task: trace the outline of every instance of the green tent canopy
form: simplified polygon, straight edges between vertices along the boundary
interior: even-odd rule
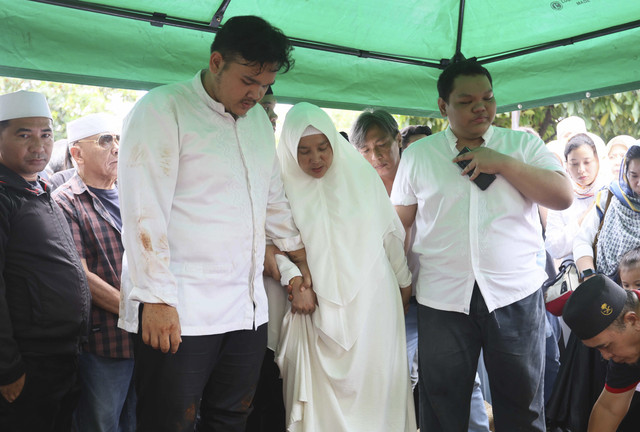
[[[295,42],[295,69],[278,77],[274,90],[279,101],[291,103],[305,100],[325,107],[361,110],[368,105],[387,109],[393,113],[428,116],[438,115],[436,81],[443,67],[456,56],[475,57],[491,71],[500,112],[640,88],[640,0],[631,0],[391,0],[122,0],[102,1],[0,0],[0,75],[24,78],[147,90],[155,86],[188,79],[207,64],[209,48],[217,29],[233,16],[251,14],[261,16],[279,28]]]

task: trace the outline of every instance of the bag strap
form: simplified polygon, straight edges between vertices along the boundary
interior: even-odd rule
[[[611,191],[608,191],[608,195],[600,222],[598,229],[594,238],[593,246],[593,250],[594,254],[593,253],[594,261],[594,268],[595,266],[595,262],[597,258],[597,244],[598,240],[604,221],[605,216],[608,208],[610,204],[613,194]]]

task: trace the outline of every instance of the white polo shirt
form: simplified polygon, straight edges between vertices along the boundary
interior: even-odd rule
[[[419,255],[420,267],[416,297],[419,303],[440,310],[468,313],[474,282],[477,282],[489,311],[511,304],[524,298],[536,291],[547,277],[542,267],[537,264],[536,257],[543,245],[537,205],[525,197],[500,175],[484,192],[465,176],[461,176],[461,169],[452,160],[459,152],[455,149],[457,139],[449,127],[444,131],[418,141],[404,151],[393,186],[391,198],[393,204],[406,206],[417,204],[416,235],[412,250]],[[541,140],[529,134],[491,126],[483,136],[484,146],[536,167],[556,171],[563,171],[559,161],[545,146]]]

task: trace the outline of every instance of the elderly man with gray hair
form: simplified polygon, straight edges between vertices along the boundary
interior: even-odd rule
[[[400,160],[401,136],[396,120],[385,110],[370,110],[362,113],[353,125],[350,134],[350,141],[376,170],[384,184],[388,194],[390,194]]]
[[[123,247],[121,237],[122,224],[116,180],[118,159],[120,122],[110,115],[99,113],[89,115],[71,122],[67,126],[71,154],[77,166],[77,173],[55,191],[53,197],[63,211],[70,228],[88,280],[92,296],[91,316],[89,338],[79,359],[79,374],[81,379],[82,397],[75,415],[75,423],[78,430],[132,432],[135,428],[135,394],[132,377],[134,365],[132,336],[118,326]]]

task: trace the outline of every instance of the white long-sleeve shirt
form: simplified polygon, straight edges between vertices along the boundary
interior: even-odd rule
[[[546,231],[545,248],[553,258],[564,260],[573,258],[572,252],[574,239],[580,229],[579,220],[582,214],[591,206],[596,196],[582,199],[574,198],[573,204],[567,209],[560,211],[549,210],[547,216],[547,224]]]
[[[466,177],[461,176],[461,170],[452,160],[459,153],[456,149],[457,139],[449,127],[446,131],[430,136],[411,145],[403,154],[394,183],[391,198],[394,205],[408,206],[418,204],[415,222],[416,237],[411,249],[419,255],[420,267],[416,297],[419,303],[437,309],[468,314],[474,283],[477,282],[489,311],[511,304],[524,298],[539,289],[546,276],[543,268],[537,264],[537,254],[543,248],[543,244],[537,207],[534,202],[526,198],[501,175],[484,192]],[[539,168],[555,171],[563,171],[559,161],[544,145],[540,139],[528,134],[491,126],[483,136],[484,146]]]
[[[289,251],[303,248],[282,186],[272,127],[263,109],[259,105],[237,120],[205,92],[200,72],[190,81],[161,87],[153,90],[138,102],[125,121],[119,157],[119,180],[125,252],[119,326],[131,332],[138,331],[137,303],[165,303],[177,308],[183,335],[207,335],[257,327],[268,320],[267,304],[262,275],[266,233],[281,250]]]
[[[587,256],[595,259],[593,252],[593,245],[596,234],[597,234],[600,223],[600,217],[595,206],[594,206],[585,217],[582,224],[575,237],[573,243],[573,256],[575,260]]]

